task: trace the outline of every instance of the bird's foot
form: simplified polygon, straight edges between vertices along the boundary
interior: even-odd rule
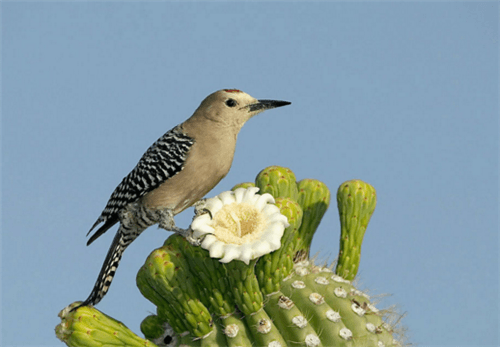
[[[213,216],[211,211],[207,208],[206,207],[206,200],[208,199],[201,199],[198,201],[193,205],[194,207],[195,216],[192,218],[194,219],[197,217],[207,213],[210,215],[210,219],[213,219]]]
[[[197,218],[197,217],[205,214],[209,214],[211,220],[213,217],[212,213],[209,209],[205,208],[201,208],[197,210],[195,210],[195,217],[194,215],[193,219]]]
[[[195,215],[196,217],[207,212],[203,212],[207,210],[206,207],[206,200],[208,200],[204,198],[197,201],[197,202],[193,204]]]
[[[174,232],[180,235],[186,239],[189,243],[195,246],[199,246],[203,241],[204,237],[198,239],[193,236],[193,232],[191,228],[185,229],[180,228],[175,225],[174,216],[172,209],[162,210],[158,211],[159,221],[159,227],[166,230]]]
[[[196,246],[200,246],[204,240],[207,235],[208,234],[202,235],[202,236],[198,238],[194,237],[192,229],[191,228],[187,230],[189,234],[186,236],[185,237],[185,238],[191,245]]]

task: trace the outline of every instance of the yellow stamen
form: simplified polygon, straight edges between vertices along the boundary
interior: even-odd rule
[[[248,203],[231,203],[233,204],[226,205],[218,212],[214,218],[213,225],[217,238],[221,241],[231,244],[236,244],[240,245],[259,238],[267,224],[265,219],[261,212],[252,205]]]

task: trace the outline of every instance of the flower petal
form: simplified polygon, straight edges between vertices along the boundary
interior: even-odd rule
[[[258,198],[254,205],[254,207],[260,211],[261,211],[266,207],[268,203],[274,203],[275,201],[271,194],[265,193],[265,194],[258,196]]]
[[[213,217],[224,205],[222,201],[217,197],[213,197],[215,198],[207,199],[204,208],[205,208],[211,211]]]
[[[225,246],[224,251],[224,255],[222,259],[219,261],[223,263],[227,263],[237,258],[241,260],[243,260],[244,259],[240,259],[241,251],[241,247],[234,245],[230,244]],[[247,264],[248,266],[248,262],[244,262]]]
[[[276,213],[280,213],[280,211],[278,207],[274,205],[268,204],[267,205],[266,204],[262,210],[262,212],[267,216],[269,216]]]
[[[218,195],[219,199],[221,200],[224,205],[228,205],[232,203],[236,202],[234,195],[235,194],[231,191],[227,191]]]
[[[268,223],[268,224],[279,223],[283,224],[283,226],[288,227],[289,225],[287,217],[283,215],[277,213],[270,216],[266,219]]]
[[[201,245],[203,249],[209,249],[213,243],[218,241],[217,237],[211,234],[208,235],[207,234],[203,241]],[[195,232],[196,234],[196,231]]]
[[[210,246],[209,249],[210,257],[213,258],[221,258],[223,255],[224,257],[224,249],[226,245],[222,242],[218,240],[215,241],[217,242],[213,242]]]
[[[237,203],[241,203],[242,202],[244,197],[247,190],[248,189],[242,188],[236,188],[238,189],[234,190],[234,196]]]
[[[250,187],[248,188],[247,188],[242,200],[242,202],[251,203],[249,204],[254,204],[257,199],[260,196],[255,194],[260,190],[258,187]]]
[[[263,240],[259,240],[252,243],[251,247],[254,251],[254,255],[257,257],[264,255],[271,252],[271,248],[268,242],[263,242]]]
[[[240,252],[241,253],[238,258],[246,264],[248,265],[250,261],[251,260],[259,256],[255,254],[254,249],[253,249],[247,245],[245,245],[241,247]]]
[[[191,228],[198,231],[202,233],[210,233],[214,232],[214,229],[208,224],[212,221],[209,214],[205,214],[199,216],[195,218],[191,224]]]

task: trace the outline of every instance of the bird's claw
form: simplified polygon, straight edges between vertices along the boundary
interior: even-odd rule
[[[212,233],[209,233],[205,234],[198,238],[195,238],[193,235],[193,231],[190,229],[188,229],[186,235],[183,235],[186,240],[192,245],[197,247],[201,245],[206,237],[207,236]]]
[[[176,226],[173,218],[173,214],[172,210],[165,210],[158,211],[158,215],[159,219],[158,223],[160,228],[177,233],[188,241],[191,245],[196,246],[200,246],[206,236],[206,234],[200,237],[201,238],[196,238],[193,236],[193,232],[191,228],[185,229],[180,228]],[[196,210],[197,215],[209,213],[212,219],[212,216],[210,210],[204,208],[200,208]]]
[[[206,213],[206,203],[207,199],[205,198],[198,200],[193,206],[195,211],[194,211],[196,216]]]
[[[206,214],[208,213],[210,217],[211,221],[213,218],[212,212],[209,209],[205,208],[201,208],[196,210],[195,211],[195,218],[201,215]]]

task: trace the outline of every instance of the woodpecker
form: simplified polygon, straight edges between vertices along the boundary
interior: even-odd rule
[[[193,244],[198,243],[193,238],[189,229],[181,229],[175,225],[174,216],[199,201],[226,176],[232,164],[238,133],[246,121],[265,110],[289,105],[290,101],[258,100],[237,89],[224,89],[213,93],[204,99],[191,117],[166,133],[147,149],[136,166],[121,182],[115,189],[101,214],[88,233],[87,237],[98,225],[102,224],[88,240],[88,246],[119,221],[119,227],[110,247],[92,292],[84,302],[72,310],[82,306],[95,305],[107,294],[125,248],[150,226],[156,224],[161,228],[180,234]]]

